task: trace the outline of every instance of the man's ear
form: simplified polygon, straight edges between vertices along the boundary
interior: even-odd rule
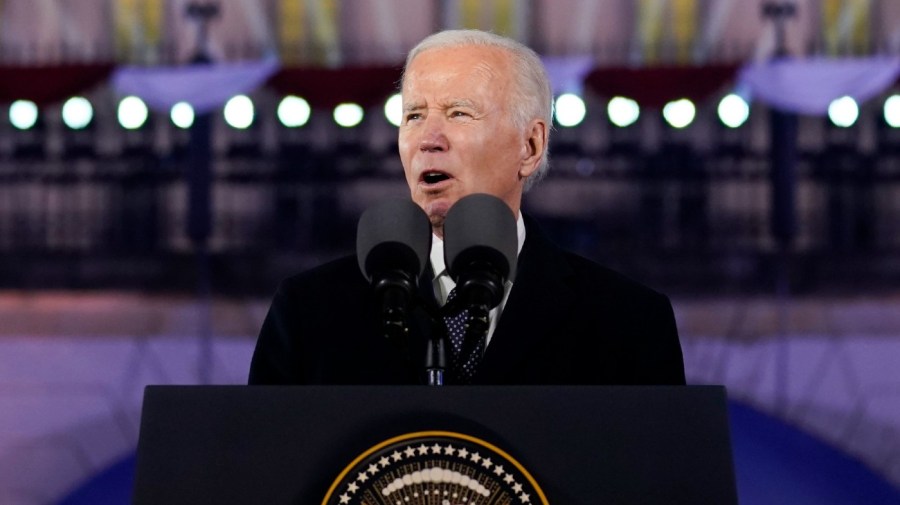
[[[547,130],[548,126],[544,120],[540,119],[533,119],[529,125],[525,139],[524,154],[519,171],[519,178],[526,178],[532,175],[538,168],[547,146]]]

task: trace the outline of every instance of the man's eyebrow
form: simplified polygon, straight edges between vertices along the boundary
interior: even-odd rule
[[[459,99],[454,99],[448,104],[448,108],[459,107],[476,108],[475,103],[470,100],[461,98]]]
[[[420,102],[411,102],[406,104],[405,104],[403,108],[404,111],[408,111],[420,109],[424,108],[424,104]]]
[[[445,109],[461,107],[476,109],[478,108],[474,102],[468,99],[462,98],[453,99],[440,106]],[[426,108],[425,104],[421,102],[411,102],[406,104],[403,108],[405,112]]]

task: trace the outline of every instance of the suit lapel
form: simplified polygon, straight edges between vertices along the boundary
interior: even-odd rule
[[[575,295],[565,282],[572,274],[559,249],[544,236],[532,220],[526,218],[527,233],[525,243],[519,257],[519,264],[510,295],[504,308],[475,379],[479,383],[503,383],[536,346],[547,339],[557,337],[559,329],[568,318]]]

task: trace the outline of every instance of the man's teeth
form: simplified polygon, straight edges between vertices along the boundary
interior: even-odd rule
[[[443,180],[448,179],[448,175],[441,173],[433,172],[431,173],[426,173],[424,176],[424,181],[428,184],[433,184],[439,182]]]

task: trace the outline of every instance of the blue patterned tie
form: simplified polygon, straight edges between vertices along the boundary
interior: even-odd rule
[[[449,294],[446,307],[452,310],[445,314],[443,319],[447,329],[450,343],[450,373],[453,383],[462,384],[470,383],[477,370],[478,364],[484,351],[485,335],[470,335],[467,342],[467,330],[469,326],[469,311],[462,305],[454,307],[453,302],[457,294],[455,287]]]

